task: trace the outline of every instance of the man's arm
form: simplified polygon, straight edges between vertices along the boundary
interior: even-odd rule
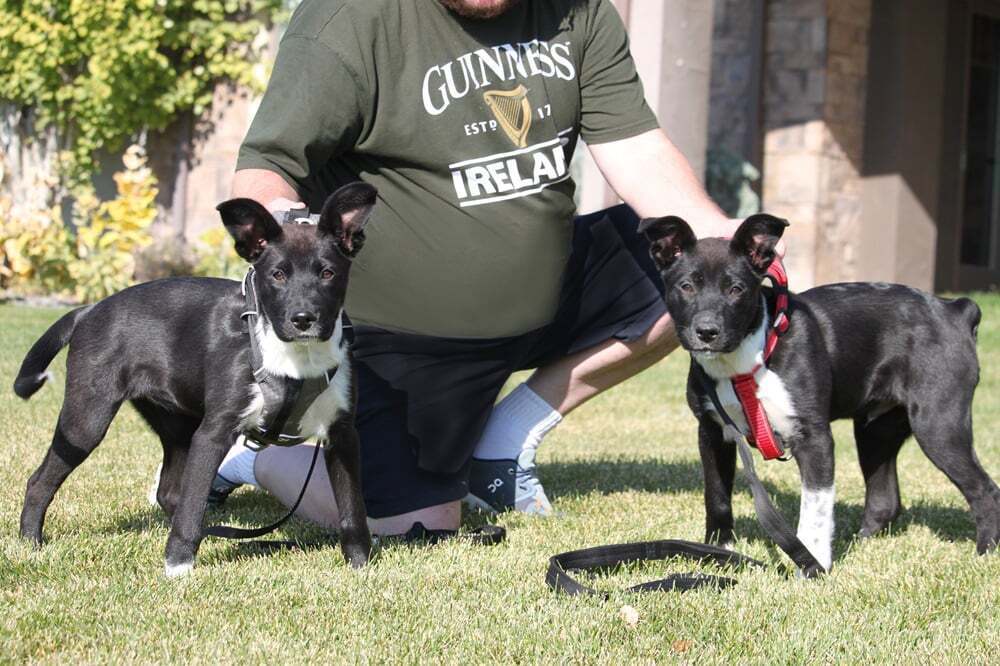
[[[263,169],[251,169],[238,170],[234,175],[231,196],[235,198],[242,197],[253,199],[257,201],[273,212],[299,208],[304,206],[297,192],[277,173]]]
[[[619,196],[642,217],[676,215],[688,221],[699,237],[730,237],[735,230],[735,225],[709,197],[686,159],[670,140],[662,129],[654,129],[629,138],[588,146],[595,161],[607,181]]]

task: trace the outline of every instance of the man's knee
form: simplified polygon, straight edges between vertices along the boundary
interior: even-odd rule
[[[646,354],[656,354],[661,358],[666,356],[678,346],[674,324],[669,314],[664,313],[657,319],[641,337],[629,343],[633,353]]]

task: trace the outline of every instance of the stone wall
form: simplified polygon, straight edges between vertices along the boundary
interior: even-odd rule
[[[257,102],[247,91],[226,85],[216,87],[211,110],[201,121],[195,146],[193,159],[187,178],[188,182],[185,194],[185,220],[183,233],[188,241],[196,240],[206,230],[221,224],[215,208],[219,203],[229,198],[238,152]]]
[[[765,210],[789,219],[787,266],[797,288],[833,281],[857,279],[857,253],[861,216],[861,180],[870,0],[770,0],[767,7],[763,126],[765,130],[763,200]]]

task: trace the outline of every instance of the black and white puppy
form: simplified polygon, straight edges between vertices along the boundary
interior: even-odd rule
[[[103,439],[121,404],[128,399],[161,439],[164,456],[157,499],[172,520],[164,558],[168,577],[190,572],[200,543],[207,496],[217,468],[239,433],[255,423],[262,407],[261,392],[251,369],[249,334],[242,318],[246,306],[239,282],[209,278],[171,278],[138,285],[63,316],[36,342],[24,360],[13,389],[26,400],[45,383],[47,366],[62,347],[68,345],[65,397],[51,445],[41,465],[29,479],[20,521],[20,534],[40,545],[46,511],[60,485]],[[273,378],[310,378],[335,370],[332,380],[299,420],[299,435],[316,438],[325,445],[325,459],[341,518],[341,544],[345,558],[355,567],[367,563],[371,544],[360,486],[359,442],[354,424],[356,393],[349,346],[342,336],[341,317],[352,259],[364,243],[363,229],[376,200],[376,189],[360,182],[341,187],[326,201],[318,225],[280,225],[264,207],[250,199],[232,199],[217,207],[241,257],[252,263],[258,304],[257,331],[265,372]]]
[[[790,297],[790,329],[780,340],[767,366],[756,370],[759,399],[779,439],[798,463],[802,484],[798,537],[828,571],[832,561],[831,544],[834,532],[834,458],[831,420],[853,418],[857,450],[867,487],[861,535],[868,536],[883,530],[901,511],[895,459],[902,443],[912,434],[931,461],[959,488],[971,507],[977,528],[977,549],[981,554],[996,547],[1000,538],[1000,489],[982,468],[973,450],[972,402],[979,375],[975,338],[981,310],[969,299],[944,300],[905,286],[880,283],[846,283],[818,287]],[[644,220],[639,228],[651,243],[651,253],[666,287],[665,299],[682,345],[714,382],[722,407],[744,431],[747,426],[729,377],[751,371],[760,364],[775,295],[761,284],[787,222],[762,213],[744,220],[732,239],[697,239],[690,226],[676,216]],[[733,540],[732,496],[738,432],[723,423],[698,379],[689,373],[688,402],[699,421],[699,444],[705,479],[706,539],[728,544]]]

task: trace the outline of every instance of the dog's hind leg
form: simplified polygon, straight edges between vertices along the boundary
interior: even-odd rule
[[[163,460],[156,492],[156,501],[170,517],[173,514],[179,500],[181,481],[191,440],[202,419],[173,413],[145,399],[136,399],[131,402],[143,418],[158,435],[163,449]]]
[[[984,470],[974,453],[971,408],[972,399],[971,391],[964,391],[958,387],[939,387],[933,393],[934,398],[923,401],[916,400],[909,405],[909,416],[915,437],[928,458],[952,481],[969,503],[977,527],[977,550],[980,554],[996,549],[1000,541],[1000,489]]]
[[[48,508],[59,488],[72,471],[84,461],[103,439],[121,403],[110,401],[94,388],[67,382],[66,399],[61,410],[51,445],[40,465],[28,481],[20,521],[21,536],[41,545],[44,519]]]
[[[911,431],[905,408],[896,407],[870,421],[863,416],[854,418],[854,431],[860,466],[864,477],[866,487],[864,513],[859,535],[863,538],[872,536],[887,528],[902,510],[896,464],[897,457],[903,443],[910,436]]]

